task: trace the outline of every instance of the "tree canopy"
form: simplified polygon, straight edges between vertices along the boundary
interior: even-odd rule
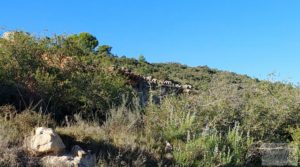
[[[96,37],[88,33],[84,32],[77,35],[77,34],[72,35],[67,38],[67,40],[74,43],[75,44],[81,49],[85,52],[87,52],[94,51],[97,46],[98,46],[99,42]]]

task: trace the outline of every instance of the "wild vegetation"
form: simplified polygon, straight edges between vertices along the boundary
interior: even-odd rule
[[[192,67],[175,63],[150,63],[142,56],[138,59],[116,56],[111,51],[111,47],[100,42],[92,35],[88,33],[83,33],[66,36],[62,35],[50,37],[37,37],[24,32],[13,32],[0,40],[0,166],[39,166],[39,157],[30,156],[22,147],[24,139],[28,136],[34,127],[45,126],[54,128],[62,137],[68,148],[75,143],[97,154],[98,166],[252,166],[259,166],[261,162],[258,148],[264,142],[284,142],[298,144],[300,140],[300,89],[296,86],[288,83],[264,81],[229,72],[221,71],[204,66]],[[129,77],[108,70],[112,67],[124,67],[138,74],[183,84],[191,84],[196,92],[191,94],[167,95],[159,104],[155,104],[150,101],[145,105],[140,105],[138,93],[128,83]]]

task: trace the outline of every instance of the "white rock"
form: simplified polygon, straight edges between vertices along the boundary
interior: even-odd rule
[[[41,159],[41,162],[43,166],[48,167],[87,167],[95,167],[96,165],[96,159],[95,155],[88,154],[82,157],[76,156],[74,158],[74,156],[70,154],[71,155],[55,156],[46,156]]]
[[[5,32],[2,34],[2,38],[8,40],[13,40],[14,38],[15,32]]]
[[[172,152],[173,148],[171,144],[167,141],[164,143],[166,143],[165,150],[165,152]]]
[[[49,128],[42,127],[38,127],[37,129],[36,127],[34,134],[31,136],[29,138],[27,142],[27,148],[33,153],[37,155],[45,154],[48,153],[52,153],[57,154],[62,152],[65,150],[65,146],[60,137],[57,133],[55,133],[53,129]]]
[[[182,88],[185,89],[192,89],[192,85],[184,84],[186,85],[182,85]]]

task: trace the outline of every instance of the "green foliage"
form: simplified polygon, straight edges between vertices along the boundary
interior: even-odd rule
[[[107,55],[111,55],[111,51],[112,47],[108,45],[101,45],[103,46],[99,46],[97,50],[100,55],[104,55],[102,54]]]
[[[25,106],[32,102],[43,101],[39,104],[56,117],[61,119],[64,115],[75,113],[84,110],[87,117],[95,113],[105,113],[110,106],[120,104],[121,98],[125,93],[128,97],[130,91],[129,87],[125,86],[126,81],[123,76],[108,72],[106,69],[111,65],[109,62],[104,65],[105,57],[100,57],[93,53],[93,49],[98,45],[98,41],[90,34],[84,33],[67,37],[61,36],[55,36],[52,38],[36,38],[24,33],[15,33],[13,40],[0,40],[0,77],[2,81],[16,87],[18,89],[23,89],[30,93],[22,95],[18,90],[14,91],[18,94],[11,95],[20,97]],[[35,101],[31,101],[32,97],[35,97]]]
[[[221,136],[216,133],[205,136],[201,136],[195,139],[189,141],[183,144],[182,142],[180,145],[175,145],[177,149],[174,152],[174,156],[177,161],[177,163],[181,165],[182,166],[201,166],[205,167],[208,166],[227,165],[232,163],[234,154],[233,155],[230,149],[223,140],[222,136]],[[245,155],[241,155],[239,156],[243,156]]]
[[[138,161],[140,166],[145,165],[141,159],[145,157],[157,164],[164,165],[166,153],[164,149],[166,140],[172,145],[174,150],[170,152],[171,158],[171,164],[179,166],[216,166],[220,165],[235,166],[246,166],[247,159],[246,155],[253,143],[268,142],[291,142],[291,144],[299,144],[300,96],[300,89],[292,84],[279,82],[263,81],[234,73],[215,70],[206,66],[190,67],[176,63],[148,63],[142,55],[137,59],[117,56],[112,54],[110,45],[102,45],[97,48],[99,42],[92,34],[84,33],[69,36],[35,37],[23,32],[14,32],[10,39],[0,39],[0,105],[13,104],[15,107],[7,106],[0,107],[0,141],[5,141],[5,147],[12,145],[17,146],[23,138],[34,126],[55,126],[50,120],[50,115],[55,119],[58,132],[72,141],[82,143],[92,148],[96,148],[96,152],[102,155],[101,148],[109,146],[108,153],[113,155],[113,159],[109,160],[108,156],[98,158],[110,166],[124,164],[119,159],[128,159],[125,164],[129,166]],[[128,68],[135,73],[163,80],[167,79],[179,84],[191,84],[194,90],[192,94],[164,97],[160,105],[155,105],[150,102],[145,106],[139,106],[138,100],[132,98],[138,94],[128,84],[128,78],[108,69],[112,66]],[[0,166],[4,161],[2,155],[0,150]],[[66,115],[70,117],[71,121],[63,120]],[[160,95],[159,91],[153,91],[152,94]]]
[[[138,61],[142,63],[145,63],[146,62],[146,58],[142,55],[141,54],[138,58]]]
[[[300,158],[300,128],[298,127],[294,128],[289,128],[289,132],[291,133],[293,141],[289,144],[292,146],[292,148],[296,148],[297,150],[296,152],[297,158]]]
[[[152,135],[154,139],[158,142],[168,141],[173,144],[174,152],[173,152],[176,163],[182,166],[210,166],[234,164],[235,165],[242,165],[245,161],[248,150],[253,143],[253,139],[250,135],[250,133],[243,133],[240,127],[237,123],[231,127],[227,125],[227,129],[216,129],[217,125],[209,125],[210,121],[205,124],[206,120],[202,118],[206,116],[204,114],[197,106],[192,99],[188,100],[186,98],[179,99],[166,99],[160,107],[152,106],[148,106],[145,119],[146,123],[145,128],[146,133]]]
[[[99,43],[97,39],[92,35],[88,33],[84,32],[83,33],[72,35],[67,38],[67,41],[69,41],[74,44],[81,49],[86,53],[93,51],[98,45]]]

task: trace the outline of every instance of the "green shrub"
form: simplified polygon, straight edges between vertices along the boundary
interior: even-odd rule
[[[24,96],[22,102],[26,106],[31,103],[36,103],[41,100],[40,105],[57,118],[61,120],[66,115],[84,111],[87,118],[96,113],[104,113],[108,110],[110,106],[121,104],[122,95],[131,95],[129,87],[125,86],[126,81],[124,77],[110,72],[106,70],[109,65],[104,58],[96,55],[93,50],[99,43],[89,34],[81,34],[73,36],[55,36],[51,38],[46,37],[38,38],[32,36],[26,33],[21,32],[17,32],[14,36],[13,40],[0,40],[0,77],[2,81],[16,87],[12,96]],[[23,89],[30,93],[24,95],[17,89]],[[35,97],[34,101],[31,100],[31,97]],[[10,103],[20,103],[15,101]]]
[[[298,127],[296,128],[290,128],[289,130],[292,136],[292,140],[294,140],[290,143],[291,145],[292,146],[297,148],[297,155],[299,159],[300,157],[300,128]]]

